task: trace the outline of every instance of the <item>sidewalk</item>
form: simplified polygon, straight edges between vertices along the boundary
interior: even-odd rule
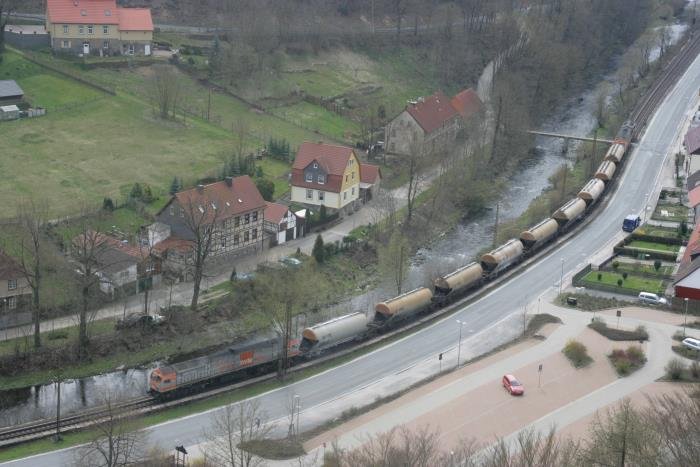
[[[258,265],[265,262],[275,262],[284,257],[294,254],[298,250],[310,256],[317,234],[310,234],[305,237],[271,248],[266,248],[253,254],[239,257],[218,259],[207,268],[201,286],[200,303],[207,300],[207,289],[229,280],[233,267],[239,273],[255,271]],[[326,244],[341,240],[357,227],[376,222],[381,214],[381,202],[388,198],[393,198],[393,203],[396,210],[403,208],[407,203],[406,195],[408,187],[402,186],[390,191],[381,192],[375,199],[366,204],[359,210],[348,216],[328,230],[320,232]],[[193,284],[189,281],[173,285],[171,294],[170,287],[161,287],[151,290],[149,294],[149,311],[158,310],[161,306],[176,305],[190,305]],[[121,300],[116,301],[94,312],[94,319],[119,318],[130,313],[142,312],[144,307],[144,294],[140,293]],[[77,325],[75,316],[70,315],[41,322],[41,331],[43,332]],[[34,325],[28,324],[22,326],[0,329],[0,341],[32,335]],[[425,191],[438,176],[437,168],[426,175],[424,183],[419,187],[419,192]]]

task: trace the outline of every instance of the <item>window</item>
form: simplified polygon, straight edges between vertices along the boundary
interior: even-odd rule
[[[318,167],[318,163],[314,162],[313,167],[315,169],[319,168]]]
[[[180,217],[184,218],[185,213],[183,208],[180,208]]]
[[[249,241],[249,235],[250,235],[249,231],[245,231],[244,234],[244,243]]]
[[[170,216],[174,216],[175,214],[174,210],[174,206],[170,206],[169,211]]]
[[[105,16],[111,16],[111,10],[108,9],[104,11]]]
[[[310,200],[313,199],[313,190],[307,189],[306,192],[306,199]]]
[[[62,48],[70,48],[70,41],[64,40],[62,42]]]
[[[236,216],[234,220],[234,227],[236,227],[236,228],[240,226],[240,216]]]
[[[69,25],[63,25],[63,32],[64,34],[68,34],[69,32]]]
[[[88,25],[88,34],[91,35],[94,33],[94,26],[92,25]]]
[[[15,279],[9,279],[7,282],[8,286],[8,290],[16,290],[17,288],[17,280]]]
[[[234,237],[234,245],[238,245],[240,241],[240,236],[239,234],[235,234]]]
[[[8,308],[10,309],[14,309],[18,306],[17,305],[16,297],[13,296],[8,298]]]
[[[345,191],[344,194],[344,199],[347,199],[347,191]]]
[[[307,173],[305,177],[306,182],[307,182],[311,183],[313,180],[313,174],[311,173]]]
[[[81,34],[81,35],[85,33],[84,31],[84,27],[83,25],[79,25],[79,34]]]
[[[349,178],[349,177],[347,174],[345,177],[345,182],[348,182]]]
[[[109,43],[108,41],[104,41],[103,44],[103,49],[109,49]]]
[[[226,248],[226,237],[221,237],[221,246],[222,248]]]
[[[353,195],[354,197],[355,191],[355,187],[352,187],[351,191],[351,195]]]
[[[109,34],[109,25],[103,25],[103,34],[105,35]]]
[[[256,211],[252,213],[252,220],[253,222],[257,222],[258,218],[258,211]]]
[[[129,44],[128,49],[128,54],[130,55],[134,55],[135,53],[135,48],[134,44]]]
[[[355,178],[355,172],[352,172],[351,177],[354,181]]]
[[[325,182],[325,176],[323,174],[319,174],[317,178],[318,183],[320,184],[324,184]]]
[[[258,231],[258,229],[256,228],[252,230],[252,239],[257,239]]]
[[[393,127],[391,130],[391,136],[394,137],[396,136],[396,131]]]
[[[325,193],[322,191],[318,191],[318,197],[319,201],[323,201],[325,197]]]
[[[244,224],[249,224],[250,222],[250,214],[245,214],[244,220]]]

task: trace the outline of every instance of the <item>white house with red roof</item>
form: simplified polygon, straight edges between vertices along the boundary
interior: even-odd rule
[[[50,36],[50,43],[53,50],[86,55],[151,55],[154,28],[150,8],[126,8],[117,6],[116,0],[46,0],[46,29]]]
[[[409,155],[416,153],[423,155],[445,150],[456,138],[462,119],[460,115],[452,105],[449,98],[443,93],[439,91],[430,96],[409,102],[405,109],[385,126],[385,149],[388,154]]]
[[[305,205],[311,208],[323,205],[332,212],[338,211],[342,213],[354,211],[357,207],[360,194],[360,161],[354,150],[349,147],[320,143],[303,142],[298,150],[292,168],[291,186],[291,201]]]
[[[288,241],[295,239],[298,233],[297,228],[297,219],[295,214],[290,210],[288,206],[281,204],[268,202],[265,209],[264,218],[265,232],[271,236],[276,244],[283,244]]]

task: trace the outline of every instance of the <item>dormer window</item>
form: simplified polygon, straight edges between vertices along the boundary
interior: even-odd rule
[[[314,162],[313,164],[313,168],[316,169],[318,168],[318,163]]]
[[[319,184],[324,184],[325,182],[325,176],[323,174],[319,174],[317,178]]]
[[[81,9],[81,16],[87,16],[87,11],[85,9]]]
[[[305,177],[306,182],[311,183],[313,182],[313,174],[311,173],[307,173]]]
[[[104,13],[105,16],[111,16],[111,10],[105,10]]]

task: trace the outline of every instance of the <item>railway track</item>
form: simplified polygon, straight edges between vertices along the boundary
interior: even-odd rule
[[[110,407],[102,406],[64,417],[59,422],[60,432],[70,431],[95,425],[110,417],[124,417],[179,405],[198,400],[274,378],[273,373],[230,385],[218,388],[168,402],[162,403],[150,396],[136,398],[114,404]],[[630,116],[630,121],[634,122],[633,137],[638,139],[653,112],[662,101],[680,76],[684,73],[700,51],[700,34],[696,34],[684,43],[680,50],[667,65],[663,73],[635,107]],[[55,419],[44,419],[38,421],[0,429],[0,448],[18,444],[26,441],[48,437],[54,434],[57,428]],[[296,371],[341,355],[353,349],[349,349],[297,366]],[[390,333],[383,337],[373,339],[365,344],[373,344],[394,334]],[[400,333],[406,329],[398,329]]]

